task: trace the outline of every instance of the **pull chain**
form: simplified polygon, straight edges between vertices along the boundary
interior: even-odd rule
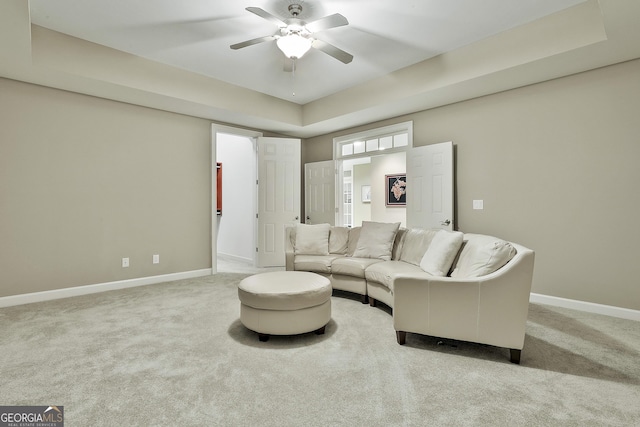
[[[292,82],[293,92],[292,94],[295,98],[296,93],[295,92],[295,75],[296,63],[296,59],[294,58],[291,60],[293,61],[292,72]]]

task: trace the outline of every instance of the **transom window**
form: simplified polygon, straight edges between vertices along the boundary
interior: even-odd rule
[[[334,139],[334,159],[346,159],[350,158],[383,154],[385,152],[403,151],[411,147],[412,135],[412,122],[406,122],[398,124],[337,138]]]

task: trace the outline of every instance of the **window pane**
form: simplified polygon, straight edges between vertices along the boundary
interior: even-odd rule
[[[342,156],[352,155],[353,153],[353,144],[349,143],[342,145]]]
[[[343,188],[343,221],[345,226],[351,226],[352,220],[352,187],[352,183],[344,183]]]
[[[378,139],[372,139],[366,141],[366,150],[367,152],[376,151],[378,150]]]
[[[393,143],[394,147],[408,146],[408,134],[406,133],[402,133],[404,134],[399,134],[394,136],[393,139]]]
[[[363,141],[357,141],[353,143],[354,149],[354,154],[364,153],[365,151],[365,142]]]
[[[385,149],[389,149],[392,148],[392,138],[393,137],[390,136],[386,137],[380,138],[380,148],[381,150]]]

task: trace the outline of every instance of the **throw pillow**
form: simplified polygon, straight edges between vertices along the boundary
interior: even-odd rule
[[[402,249],[400,255],[399,260],[418,266],[420,265],[421,260],[433,239],[439,230],[433,229],[409,228],[405,234],[404,240],[402,244]]]
[[[377,222],[363,221],[356,249],[353,254],[353,257],[366,258],[378,258],[384,260],[390,260],[391,258],[394,240],[401,223],[381,223]]]
[[[296,227],[295,253],[303,255],[329,255],[329,236],[330,224],[316,224],[312,225],[304,224],[297,224]]]
[[[460,261],[450,276],[455,277],[478,277],[486,275],[498,270],[510,261],[516,255],[516,249],[508,242],[501,240],[497,240],[478,247],[471,248],[467,251],[463,250]]]
[[[445,230],[441,230],[437,232],[426,251],[420,263],[420,267],[426,272],[434,276],[446,276],[448,273],[456,256],[462,245],[463,239],[463,232],[450,232]]]

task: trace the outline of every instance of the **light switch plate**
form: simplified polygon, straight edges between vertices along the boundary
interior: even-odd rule
[[[483,200],[473,200],[473,209],[476,210],[483,210]]]
[[[159,254],[154,254],[152,258],[152,259],[153,264],[157,264],[161,261],[160,260]]]

